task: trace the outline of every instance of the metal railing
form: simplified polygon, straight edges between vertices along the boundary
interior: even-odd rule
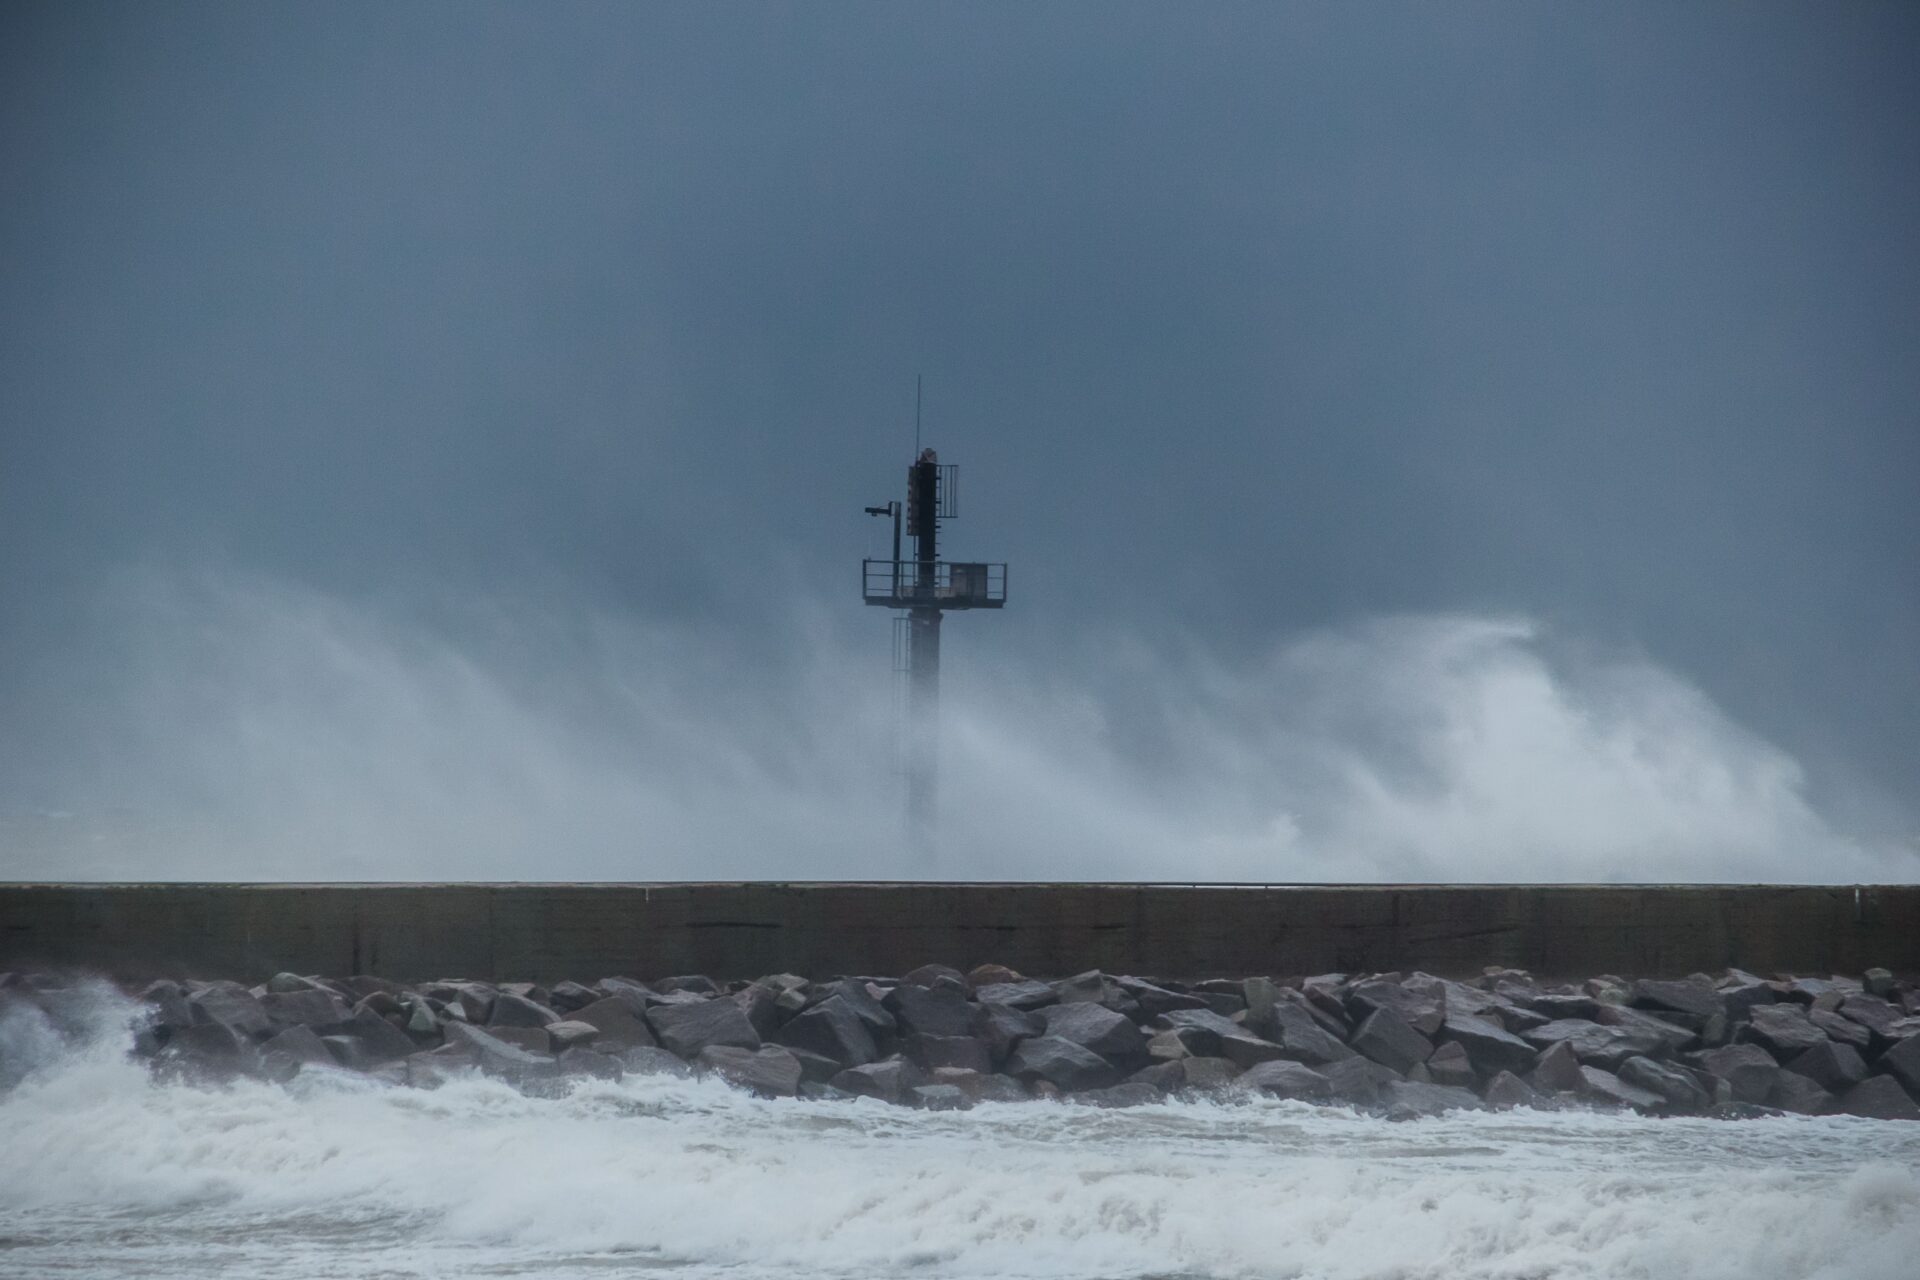
[[[935,607],[944,609],[999,608],[1005,604],[1008,566],[1004,563],[962,562],[937,562],[929,567],[912,560],[883,560],[863,559],[863,597],[867,604],[900,608]]]

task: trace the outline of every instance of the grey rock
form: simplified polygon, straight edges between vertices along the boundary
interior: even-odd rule
[[[1201,1058],[1214,1057],[1223,1058],[1243,1070],[1264,1062],[1282,1059],[1298,1059],[1301,1055],[1283,1046],[1245,1032],[1220,1037],[1212,1055],[1198,1054],[1191,1056]]]
[[[1189,1054],[1195,1056],[1218,1056],[1222,1037],[1250,1035],[1246,1027],[1207,1008],[1175,1010],[1161,1015],[1154,1020],[1154,1026],[1159,1029],[1186,1033],[1177,1037]]]
[[[310,1026],[297,1023],[271,1037],[262,1047],[263,1052],[270,1051],[284,1054],[297,1064],[325,1066],[335,1065],[335,1057]]]
[[[1002,1062],[1020,1039],[1045,1033],[1045,1023],[1037,1014],[998,1002],[987,1001],[980,1003],[974,1015],[971,1031],[973,1037],[985,1044],[995,1064]]]
[[[532,1052],[513,1044],[486,1030],[457,1021],[448,1023],[446,1030],[448,1043],[462,1045],[470,1051],[477,1066],[488,1074],[510,1079],[531,1079],[554,1075],[557,1067],[551,1055]]]
[[[1861,1051],[1868,1050],[1873,1041],[1873,1033],[1867,1028],[1837,1012],[1815,1006],[1807,1013],[1808,1021],[1831,1039],[1850,1045]]]
[[[779,993],[774,988],[754,983],[728,997],[743,1012],[749,1023],[764,1040],[770,1037],[789,1016],[779,1005]]]
[[[1059,1002],[1058,995],[1050,984],[1032,980],[1022,980],[1017,982],[988,984],[975,989],[975,998],[983,1004],[992,1003],[1029,1011]]]
[[[845,1064],[806,1049],[782,1045],[800,1065],[803,1081],[828,1082],[845,1068]]]
[[[1790,1070],[1784,1070],[1779,1073],[1766,1104],[1783,1111],[1801,1114],[1820,1114],[1830,1109],[1834,1101],[1832,1094],[1815,1081]]]
[[[1895,1079],[1884,1074],[1869,1077],[1838,1098],[1832,1108],[1838,1113],[1876,1119],[1920,1121],[1920,1108]]]
[[[593,989],[572,981],[564,981],[555,985],[549,994],[549,1006],[559,1015],[568,1015],[602,998],[600,994]]]
[[[265,991],[270,994],[283,994],[306,991],[328,992],[327,988],[313,978],[282,971],[269,979],[265,985]]]
[[[1828,1040],[1826,1033],[1810,1022],[1804,1007],[1788,1004],[1756,1006],[1751,1012],[1750,1020],[1740,1033],[1741,1039],[1762,1045],[1780,1059],[1790,1058]]]
[[[1117,1082],[1120,1073],[1108,1060],[1083,1045],[1056,1035],[1045,1035],[1024,1040],[1011,1053],[1006,1062],[1006,1073],[1025,1080],[1044,1080],[1061,1089],[1070,1091],[1102,1087]]]
[[[786,1097],[795,1095],[802,1078],[802,1066],[795,1056],[783,1047],[770,1045],[752,1049],[722,1044],[710,1044],[700,1050],[694,1061],[697,1070],[711,1072],[735,1086],[764,1097]]]
[[[371,1063],[378,1064],[407,1057],[420,1047],[405,1033],[367,1007],[358,1007],[348,1020],[329,1029],[339,1034],[350,1035],[360,1042]]]
[[[966,974],[950,966],[939,964],[925,964],[901,976],[902,985],[912,985],[930,988],[942,985],[952,987],[964,993],[972,990]]]
[[[1881,1040],[1895,1039],[1891,1028],[1902,1018],[1901,1011],[1888,1000],[1872,994],[1845,997],[1838,1009],[1839,1015],[1864,1027]]]
[[[1623,1006],[1603,1004],[1595,1018],[1601,1024],[1624,1030],[1650,1034],[1660,1039],[1665,1047],[1661,1052],[1647,1056],[1668,1056],[1691,1046],[1697,1039],[1697,1028],[1684,1027],[1669,1019],[1657,1017],[1644,1011]],[[1674,1013],[1671,1018],[1684,1018],[1689,1015]]]
[[[1190,993],[1174,991],[1144,979],[1126,976],[1113,978],[1114,984],[1139,1005],[1138,1017],[1153,1018],[1166,1013],[1181,1010],[1193,1010],[1210,1008],[1204,998]]]
[[[1068,1040],[1116,1063],[1135,1063],[1146,1059],[1147,1036],[1127,1018],[1099,1004],[1088,1002],[1073,1002],[1048,1007],[1038,1012],[1044,1023],[1046,1037]]]
[[[1219,1092],[1231,1086],[1243,1072],[1243,1068],[1224,1058],[1210,1057],[1189,1057],[1154,1069],[1168,1069],[1175,1073],[1176,1082],[1168,1086],[1171,1090],[1207,1093]]]
[[[902,1039],[902,1053],[922,1068],[930,1071],[942,1067],[966,1068],[983,1074],[993,1071],[992,1057],[986,1044],[970,1036],[937,1036],[910,1034]]]
[[[252,1039],[263,1037],[278,1029],[258,999],[238,983],[216,983],[205,986],[188,997],[188,1003],[195,1012],[195,1021],[208,1021],[228,1027],[240,1036]]]
[[[1364,1020],[1354,1034],[1349,1046],[1365,1058],[1403,1073],[1416,1063],[1424,1061],[1433,1053],[1433,1043],[1410,1025],[1392,1008],[1376,1007]]]
[[[1489,1076],[1501,1070],[1523,1070],[1533,1065],[1537,1050],[1525,1040],[1507,1031],[1493,1020],[1473,1015],[1449,1012],[1442,1026],[1442,1038],[1463,1048],[1475,1069]]]
[[[207,1022],[172,1029],[163,1051],[163,1057],[169,1064],[223,1070],[238,1070],[251,1066],[254,1060],[253,1047],[245,1036],[223,1023]]]
[[[1331,1095],[1330,1083],[1324,1074],[1298,1062],[1276,1060],[1259,1064],[1243,1072],[1237,1081],[1238,1086],[1250,1091],[1284,1098],[1323,1101]]]
[[[1484,1101],[1489,1108],[1496,1110],[1507,1110],[1519,1107],[1538,1107],[1541,1103],[1540,1095],[1533,1087],[1509,1071],[1498,1072],[1488,1083],[1484,1093]]]
[[[552,1050],[552,1044],[545,1027],[501,1026],[486,1029],[493,1037],[532,1053],[549,1054]]]
[[[1619,1070],[1617,1077],[1627,1085],[1659,1095],[1665,1102],[1668,1110],[1691,1113],[1704,1110],[1714,1102],[1711,1095],[1687,1070],[1642,1056],[1628,1059]]]
[[[1356,1055],[1347,1045],[1320,1025],[1309,1010],[1302,1005],[1291,1003],[1283,997],[1273,1008],[1269,1021],[1269,1038],[1283,1046],[1291,1057],[1312,1065],[1323,1065]]]
[[[1659,1094],[1624,1081],[1617,1075],[1598,1067],[1582,1066],[1583,1094],[1590,1099],[1606,1104],[1644,1111],[1656,1111],[1666,1107],[1666,1099]]]
[[[1581,1064],[1571,1045],[1565,1041],[1557,1041],[1539,1053],[1529,1079],[1536,1089],[1549,1093],[1575,1092],[1581,1088],[1583,1081],[1580,1071]]]
[[[1431,1082],[1438,1085],[1471,1089],[1479,1083],[1479,1075],[1465,1047],[1457,1042],[1449,1041],[1438,1046],[1424,1064]]]
[[[1356,1056],[1327,1065],[1322,1071],[1328,1082],[1330,1098],[1368,1109],[1382,1104],[1386,1085],[1402,1082],[1403,1077],[1391,1068],[1364,1057]]]
[[[1631,1003],[1639,1007],[1675,1011],[1703,1018],[1726,1013],[1727,998],[1706,984],[1689,981],[1643,980],[1633,983]]]
[[[964,994],[958,990],[904,985],[893,989],[882,1001],[883,1006],[891,1013],[903,1032],[942,1036],[967,1036],[971,1030],[973,1010]]]
[[[1725,1002],[1729,1018],[1737,1023],[1747,1019],[1754,1007],[1774,1004],[1778,997],[1772,985],[1752,975],[1733,970],[1717,989]]]
[[[1869,968],[1864,972],[1862,984],[1864,992],[1869,996],[1878,997],[1886,997],[1894,991],[1894,978],[1891,972],[1884,968]]]
[[[708,1047],[722,1047],[755,1050],[761,1046],[761,1038],[738,1005],[727,999],[709,999],[690,1004],[656,1005],[647,1010],[646,1021],[661,1045],[682,1058],[692,1060]]]
[[[1702,1052],[1689,1059],[1710,1076],[1727,1081],[1733,1102],[1755,1104],[1763,1103],[1772,1090],[1778,1076],[1779,1066],[1768,1052],[1756,1044],[1735,1044]]]
[[[1789,1071],[1813,1081],[1829,1092],[1842,1093],[1864,1080],[1869,1073],[1867,1064],[1856,1049],[1845,1043],[1828,1041],[1814,1046],[1791,1059],[1786,1065]]]
[[[327,1026],[345,1021],[351,1015],[344,1002],[331,992],[321,988],[310,987],[305,989],[280,993],[270,992],[258,1000],[259,1005],[274,1026],[283,1028],[297,1025],[310,1027]]]
[[[486,1022],[487,1027],[517,1026],[530,1027],[542,1027],[560,1019],[553,1009],[526,997],[503,990],[496,995]]]
[[[576,1009],[570,1015],[572,1021],[587,1023],[599,1032],[594,1041],[595,1046],[605,1050],[652,1046],[658,1042],[632,1001],[618,997],[602,997]]]
[[[804,1049],[839,1063],[843,1068],[862,1065],[875,1061],[881,1056],[868,1026],[843,996],[836,994],[804,1011],[790,1020],[774,1034],[777,1043],[793,1048]]]
[[[724,988],[710,976],[694,974],[672,976],[654,981],[650,985],[657,992],[663,994],[689,994],[701,997],[714,997],[724,993]]]
[[[1561,1019],[1525,1032],[1521,1038],[1543,1050],[1555,1043],[1565,1043],[1579,1061],[1609,1069],[1616,1069],[1629,1058],[1664,1053],[1667,1043],[1664,1038],[1644,1028],[1628,1026],[1609,1026],[1579,1019]]]
[[[558,1054],[575,1047],[585,1048],[593,1043],[600,1035],[599,1029],[590,1023],[577,1020],[560,1020],[544,1028],[548,1036],[552,1051]]]
[[[1908,1035],[1897,1041],[1880,1056],[1876,1064],[1876,1070],[1891,1076],[1912,1093],[1920,1094],[1920,1033]]]
[[[908,1101],[912,1089],[928,1082],[923,1073],[916,1067],[900,1058],[894,1058],[850,1068],[836,1075],[830,1083],[834,1087],[857,1097],[871,1097],[891,1104],[902,1105]]]

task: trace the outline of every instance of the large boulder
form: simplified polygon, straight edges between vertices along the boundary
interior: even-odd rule
[[[1104,1087],[1117,1082],[1121,1073],[1113,1064],[1096,1052],[1072,1040],[1049,1034],[1020,1041],[1007,1060],[1005,1068],[1007,1074],[1027,1081],[1044,1080],[1062,1090],[1075,1090]]]
[[[1097,1003],[1080,1001],[1047,1007],[1038,1012],[1045,1026],[1045,1036],[1071,1041],[1113,1062],[1123,1064],[1143,1061],[1146,1057],[1147,1036],[1131,1020]]]
[[[974,997],[983,1004],[994,1003],[1021,1010],[1033,1010],[1058,1002],[1058,995],[1050,983],[1024,979],[1011,982],[990,983],[975,988]]]
[[[1501,1070],[1523,1070],[1533,1065],[1537,1050],[1525,1040],[1509,1032],[1491,1018],[1450,1012],[1444,1020],[1441,1034],[1444,1041],[1460,1044],[1477,1071],[1489,1076]]]
[[[420,1048],[409,1036],[363,1003],[348,1019],[327,1029],[331,1034],[348,1036],[358,1041],[367,1062],[375,1065],[407,1057]]]
[[[831,1086],[853,1096],[871,1097],[898,1106],[910,1100],[911,1090],[929,1082],[917,1066],[896,1057],[879,1062],[865,1064],[842,1071],[830,1081]]]
[[[1518,1107],[1538,1107],[1543,1100],[1535,1089],[1511,1072],[1501,1071],[1488,1082],[1483,1097],[1487,1107],[1496,1110],[1506,1110]]]
[[[902,1053],[927,1071],[943,1067],[965,1068],[984,1074],[993,1071],[993,1059],[986,1044],[970,1036],[937,1036],[910,1034],[902,1039]]]
[[[1175,991],[1144,979],[1126,976],[1113,978],[1115,985],[1138,1004],[1138,1018],[1149,1019],[1172,1011],[1210,1008],[1204,998],[1187,992]]]
[[[1666,1042],[1659,1035],[1640,1027],[1611,1026],[1580,1019],[1560,1019],[1521,1033],[1525,1041],[1543,1050],[1557,1043],[1565,1043],[1579,1061],[1607,1069],[1617,1069],[1629,1058],[1663,1053]]]
[[[1218,1056],[1220,1043],[1223,1037],[1251,1035],[1243,1025],[1206,1008],[1170,1011],[1156,1018],[1153,1025],[1159,1030],[1183,1033],[1178,1038],[1188,1054],[1199,1056]]]
[[[1632,1003],[1638,1007],[1679,1012],[1703,1019],[1726,1013],[1727,998],[1703,982],[1654,980],[1643,980],[1633,984]]]
[[[1328,1082],[1329,1096],[1333,1100],[1369,1108],[1380,1105],[1386,1085],[1401,1082],[1402,1076],[1392,1069],[1365,1057],[1357,1056],[1332,1063],[1321,1069]]]
[[[509,1079],[529,1079],[555,1075],[556,1067],[553,1056],[524,1049],[482,1029],[463,1022],[449,1022],[446,1031],[448,1044],[462,1046],[470,1052],[473,1061],[483,1072]]]
[[[274,1026],[282,1028],[299,1025],[309,1027],[325,1026],[345,1021],[349,1016],[349,1010],[339,997],[323,988],[310,987],[304,989],[277,993],[271,991],[258,999],[258,1003]]]
[[[903,984],[889,992],[881,1003],[891,1013],[903,1032],[942,1036],[964,1036],[969,1034],[974,1011],[963,991],[947,987],[925,987]]]
[[[329,1067],[336,1064],[331,1052],[311,1026],[303,1024],[294,1024],[273,1036],[261,1046],[262,1052],[283,1054],[296,1064]]]
[[[1732,1102],[1763,1104],[1776,1083],[1780,1068],[1771,1055],[1756,1044],[1735,1044],[1704,1051],[1687,1059],[1709,1075],[1726,1082]]]
[[[1896,1042],[1881,1055],[1876,1064],[1876,1070],[1891,1076],[1913,1093],[1920,1094],[1920,1033],[1908,1035]]]
[[[787,1022],[774,1035],[775,1042],[789,1047],[804,1049],[837,1062],[844,1068],[863,1065],[877,1060],[880,1055],[869,1028],[843,996],[834,995],[804,1011]]]
[[[248,1039],[259,1039],[278,1029],[258,998],[237,983],[221,982],[206,985],[189,996],[187,1001],[195,1014],[195,1020],[217,1023]]]
[[[705,999],[696,1003],[655,1005],[647,1010],[646,1021],[661,1045],[684,1059],[693,1060],[704,1049],[717,1046],[755,1050],[761,1046],[761,1038],[738,1005],[727,999]]]
[[[1390,1007],[1376,1007],[1365,1019],[1354,1034],[1349,1047],[1366,1058],[1403,1074],[1416,1063],[1425,1061],[1433,1051],[1432,1042],[1406,1022],[1400,1014]]]
[[[1662,1095],[1630,1083],[1613,1073],[1597,1067],[1583,1065],[1580,1069],[1583,1080],[1582,1093],[1590,1099],[1604,1104],[1630,1108],[1642,1111],[1657,1111],[1666,1107],[1666,1100]]]
[[[1477,1086],[1482,1072],[1476,1069],[1464,1046],[1457,1042],[1447,1041],[1438,1046],[1422,1066],[1429,1082],[1446,1086],[1471,1089]]]
[[[1751,1012],[1749,1021],[1740,1032],[1740,1039],[1761,1045],[1778,1058],[1788,1059],[1828,1040],[1827,1034],[1809,1020],[1804,1006],[1781,1003],[1754,1007]]]
[[[601,997],[574,1009],[570,1015],[571,1020],[588,1024],[598,1030],[592,1044],[601,1049],[618,1049],[656,1045],[655,1037],[631,1001],[617,997]]]
[[[1583,1086],[1584,1080],[1580,1073],[1581,1064],[1570,1044],[1563,1040],[1554,1043],[1540,1053],[1528,1078],[1534,1089],[1550,1093],[1576,1092]]]
[[[1237,1085],[1249,1091],[1283,1098],[1323,1101],[1331,1097],[1331,1087],[1327,1076],[1301,1063],[1287,1060],[1275,1060],[1259,1064],[1243,1072],[1237,1079]]]
[[[495,996],[486,1024],[490,1027],[512,1026],[543,1027],[559,1019],[559,1015],[551,1008],[525,996],[503,990]]]
[[[1920,1120],[1920,1108],[1895,1079],[1884,1074],[1869,1077],[1839,1097],[1833,1106],[1833,1110],[1842,1114],[1878,1119]]]
[[[1684,1027],[1672,1019],[1682,1019],[1690,1016],[1676,1013],[1671,1015],[1671,1019],[1658,1017],[1642,1010],[1603,1002],[1595,1015],[1595,1020],[1602,1024],[1624,1030],[1649,1034],[1663,1042],[1663,1050],[1649,1056],[1664,1057],[1688,1048],[1698,1039],[1699,1028]]]
[[[1690,1073],[1679,1067],[1641,1056],[1628,1059],[1619,1069],[1618,1078],[1626,1084],[1664,1098],[1669,1110],[1683,1112],[1702,1111],[1712,1104],[1713,1098]]]
[[[1317,1066],[1356,1056],[1353,1050],[1325,1028],[1305,1004],[1293,1002],[1283,996],[1273,1007],[1267,1022],[1268,1038],[1284,1047],[1288,1055],[1300,1061]]]
[[[1848,1044],[1826,1041],[1799,1054],[1786,1064],[1791,1072],[1813,1081],[1829,1092],[1842,1093],[1864,1080],[1868,1074],[1868,1066],[1857,1050]]]
[[[978,1005],[973,1016],[971,1035],[986,1046],[994,1062],[1002,1062],[1018,1041],[1024,1038],[1045,1033],[1045,1023],[1037,1014],[998,1002],[986,1001]]]
[[[1830,1109],[1833,1103],[1833,1095],[1818,1083],[1793,1071],[1783,1070],[1779,1074],[1765,1104],[1780,1110],[1809,1115],[1821,1114]]]
[[[1837,1009],[1840,1015],[1864,1027],[1881,1040],[1889,1041],[1894,1038],[1892,1028],[1903,1016],[1900,1010],[1888,1000],[1871,994],[1846,997]]]
[[[794,1054],[782,1047],[770,1045],[752,1049],[716,1044],[702,1048],[693,1061],[697,1069],[711,1073],[739,1088],[765,1097],[789,1097],[795,1095],[802,1078],[802,1066]]]

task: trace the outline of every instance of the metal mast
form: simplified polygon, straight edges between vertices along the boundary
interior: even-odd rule
[[[906,621],[907,721],[906,761],[906,815],[909,836],[922,869],[931,869],[938,803],[939,672],[942,615],[946,610],[1004,607],[1007,569],[1005,563],[943,562],[938,558],[939,521],[957,516],[956,467],[940,463],[933,448],[922,449],[909,468],[905,514],[906,531],[914,540],[914,558],[901,559],[901,503],[865,508],[869,514],[894,518],[893,559],[863,561],[863,603],[904,611]]]

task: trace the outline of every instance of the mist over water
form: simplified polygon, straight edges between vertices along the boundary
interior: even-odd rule
[[[795,595],[769,620],[782,645],[714,624],[616,614],[569,596],[349,598],[250,574],[125,571],[100,592],[77,643],[32,673],[69,714],[48,717],[6,800],[0,878],[479,879],[857,878],[1454,881],[1860,881],[1913,879],[1920,853],[1898,825],[1860,831],[1827,815],[1793,756],[1739,725],[1684,678],[1629,653],[1603,651],[1523,617],[1405,615],[1282,637],[1260,658],[1232,663],[1196,644],[1177,650],[1125,642],[1077,667],[970,666],[957,645],[945,682],[941,860],[929,870],[901,854],[897,690],[889,684],[882,618]]]
[[[984,1105],[969,1113],[917,1113],[877,1104],[758,1100],[714,1082],[645,1078],[579,1084],[565,1097],[532,1098],[478,1077],[430,1091],[383,1087],[341,1072],[306,1073],[284,1086],[247,1082],[216,1086],[158,1080],[127,1056],[129,1007],[103,991],[89,1026],[59,1030],[21,1004],[0,1013],[0,1277],[532,1276],[1149,1277],[1489,1280],[1685,1276],[1697,1280],[1905,1280],[1920,1244],[1920,1126],[1832,1117],[1733,1122],[1519,1111],[1394,1123],[1327,1108],[1278,1102],[1173,1103],[1115,1112],[1048,1103]]]

